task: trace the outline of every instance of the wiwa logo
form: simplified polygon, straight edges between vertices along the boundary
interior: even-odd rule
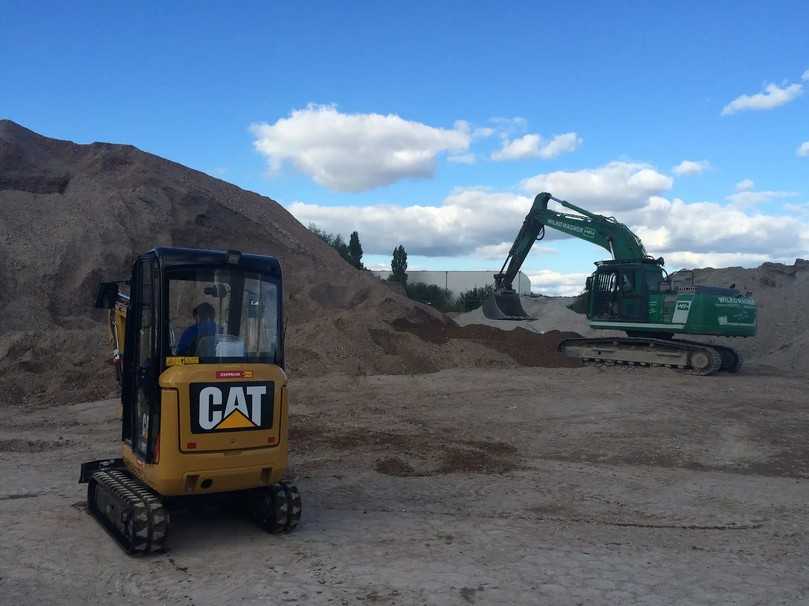
[[[595,237],[596,234],[595,229],[588,227],[573,225],[568,222],[563,222],[552,218],[547,220],[547,224],[556,227],[560,228],[564,231],[579,233],[589,238]]]
[[[240,382],[238,383],[201,384],[190,384],[192,433],[198,433],[272,428],[274,395],[272,382]]]
[[[675,310],[672,317],[672,323],[683,324],[687,322],[690,311],[692,305],[692,301],[678,301],[676,304]]]

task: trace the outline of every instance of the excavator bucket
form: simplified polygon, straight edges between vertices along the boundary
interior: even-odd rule
[[[530,320],[534,319],[527,314],[522,306],[518,293],[512,290],[508,291],[496,292],[483,300],[482,307],[483,313],[486,318],[496,320]]]

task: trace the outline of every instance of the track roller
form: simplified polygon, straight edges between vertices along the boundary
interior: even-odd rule
[[[248,505],[252,517],[262,528],[271,533],[278,533],[291,531],[299,524],[302,508],[301,499],[298,490],[294,485],[283,481],[273,485],[252,490],[248,496]]]

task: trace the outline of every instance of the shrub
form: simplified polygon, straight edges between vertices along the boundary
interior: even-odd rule
[[[405,283],[406,292],[409,298],[422,303],[430,305],[443,312],[452,311],[455,309],[454,301],[450,292],[436,285],[418,282],[414,283]]]
[[[457,311],[470,311],[481,306],[484,300],[493,294],[494,288],[491,284],[483,287],[476,287],[459,295],[456,304]]]

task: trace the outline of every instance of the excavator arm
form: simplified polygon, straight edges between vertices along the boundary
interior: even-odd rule
[[[544,237],[545,227],[549,226],[562,232],[605,248],[617,260],[637,260],[649,258],[640,239],[626,226],[613,218],[591,213],[566,201],[555,198],[549,193],[544,192],[537,195],[529,212],[526,216],[506,259],[499,273],[494,275],[495,285],[494,297],[484,302],[484,313],[487,317],[499,319],[524,319],[528,317],[520,305],[518,295],[513,289],[513,281],[536,240],[540,240]],[[551,200],[579,214],[564,213],[548,209],[548,205]]]

